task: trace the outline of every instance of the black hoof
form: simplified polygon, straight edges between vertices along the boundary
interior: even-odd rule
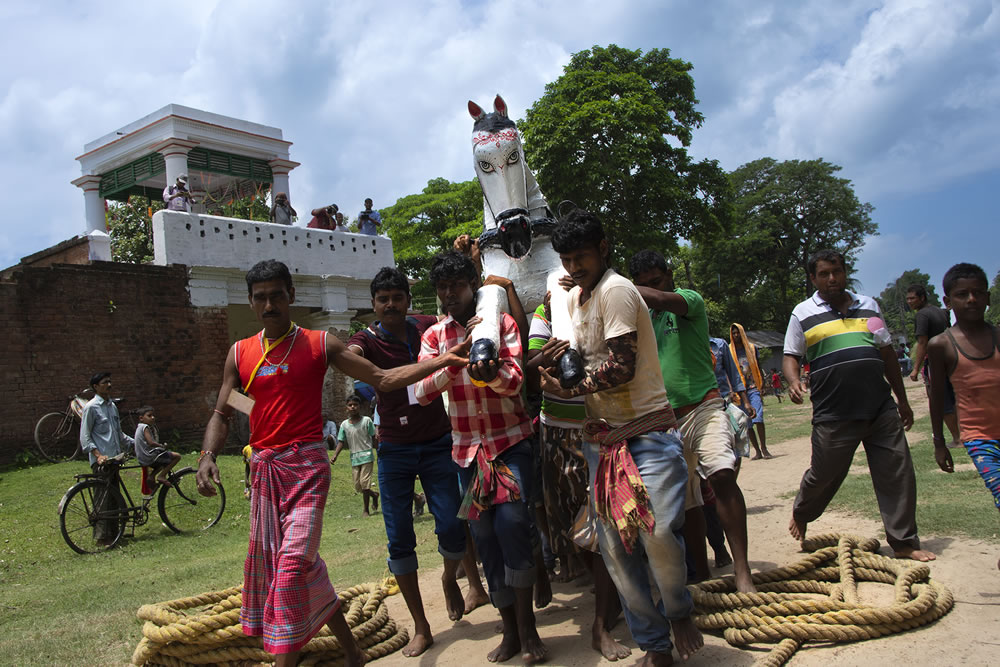
[[[469,365],[474,364],[479,362],[498,361],[498,356],[496,348],[491,340],[484,338],[473,341],[469,355]]]
[[[565,389],[573,388],[582,381],[585,376],[584,364],[582,358],[577,350],[570,348],[560,358],[558,366],[560,378],[560,386]]]

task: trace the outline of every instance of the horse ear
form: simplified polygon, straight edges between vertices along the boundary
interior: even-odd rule
[[[501,96],[497,93],[494,103],[494,108],[497,113],[504,117],[508,117],[507,105]]]
[[[474,102],[470,100],[468,102],[468,108],[469,112],[473,119],[477,121],[481,119],[485,114],[481,107]]]

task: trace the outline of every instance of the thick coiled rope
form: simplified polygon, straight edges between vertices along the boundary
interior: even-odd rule
[[[243,634],[239,619],[241,604],[241,588],[234,588],[140,607],[136,615],[144,621],[143,636],[135,650],[132,659],[133,665],[176,667],[207,664],[232,666],[274,662],[275,656],[263,650],[261,637],[248,637]],[[398,627],[389,614],[383,599],[398,589],[392,579],[380,584],[359,585],[339,592],[345,616],[355,638],[369,660],[384,656],[405,646],[409,639],[407,631]],[[300,665],[318,666],[342,664],[343,651],[337,639],[325,625],[301,650]]]
[[[776,643],[775,649],[754,664],[764,667],[778,667],[788,661],[801,644],[808,642],[847,642],[879,637],[924,625],[941,617],[953,608],[954,598],[948,588],[930,578],[928,564],[878,556],[879,541],[850,535],[825,534],[803,540],[803,550],[811,552],[798,563],[753,575],[757,593],[737,593],[732,579],[707,581],[690,587],[696,610],[694,621],[701,630],[721,632],[730,645],[740,647],[755,643]],[[875,607],[859,602],[857,586],[859,582],[877,582],[894,586],[894,602],[887,606]]]

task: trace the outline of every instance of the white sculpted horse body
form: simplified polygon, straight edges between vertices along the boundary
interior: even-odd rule
[[[554,224],[551,212],[533,174],[525,163],[522,142],[514,122],[510,120],[504,100],[498,94],[494,101],[494,112],[488,114],[472,101],[468,101],[468,109],[474,120],[472,143],[475,170],[484,195],[484,230],[478,241],[485,274],[502,276],[511,279],[529,315],[543,300],[549,291],[553,337],[570,341],[571,353],[564,355],[559,366],[564,386],[572,386],[582,378],[582,363],[576,349],[575,338],[565,303],[566,293],[558,284],[558,278],[565,274],[560,258],[551,245],[549,233]]]

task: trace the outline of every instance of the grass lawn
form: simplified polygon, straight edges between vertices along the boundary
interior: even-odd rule
[[[916,475],[917,491],[917,521],[921,535],[950,535],[959,534],[983,540],[1000,541],[1000,514],[993,505],[992,498],[964,448],[950,449],[957,471],[949,475],[939,469],[934,458],[929,415],[916,420],[908,436]],[[869,518],[880,519],[874,492],[863,448],[859,447],[850,473],[831,504],[831,508],[861,514]]]
[[[111,551],[85,557],[74,553],[61,538],[56,505],[74,481],[73,474],[90,471],[88,464],[79,461],[0,471],[0,640],[0,663],[12,665],[127,665],[141,636],[141,624],[134,612],[142,605],[240,585],[249,529],[249,503],[242,496],[243,463],[240,456],[222,456],[218,461],[227,493],[227,507],[220,524],[198,535],[175,535],[161,524],[154,505],[149,522]],[[386,577],[386,538],[381,513],[362,518],[362,500],[353,493],[350,466],[344,460],[333,466],[333,480],[320,551],[337,589]],[[415,519],[419,558],[424,567],[437,567],[441,561],[437,553],[433,519],[427,514]],[[138,471],[127,471],[126,484],[137,499],[139,483]],[[187,454],[177,468],[196,464],[196,454]]]

